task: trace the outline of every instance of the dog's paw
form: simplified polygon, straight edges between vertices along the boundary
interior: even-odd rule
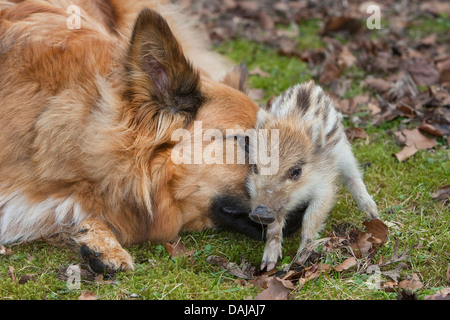
[[[87,261],[92,271],[98,273],[111,275],[116,273],[117,271],[134,270],[133,264],[133,260],[130,254],[120,246],[107,246],[103,247],[95,246],[89,246],[85,244],[80,247],[80,254],[83,260]]]
[[[93,218],[89,218],[82,221],[75,232],[71,236],[72,242],[79,248],[79,252],[82,259],[87,262],[92,270],[97,273],[108,274],[113,274],[120,270],[122,271],[129,270],[134,270],[133,264],[133,260],[129,253],[121,246],[116,237],[107,224],[101,220]]]

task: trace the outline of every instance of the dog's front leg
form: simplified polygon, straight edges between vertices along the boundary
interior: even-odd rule
[[[133,260],[131,256],[120,244],[112,231],[105,221],[95,218],[88,218],[83,220],[71,236],[71,239],[79,250],[80,255],[83,260],[87,261],[92,271],[105,274],[113,274],[120,270],[133,270]]]

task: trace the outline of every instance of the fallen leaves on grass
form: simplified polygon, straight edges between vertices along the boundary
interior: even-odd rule
[[[395,157],[401,162],[415,154],[419,150],[426,149],[430,149],[436,146],[436,138],[432,137],[432,138],[426,136],[422,134],[418,128],[412,130],[404,129],[400,131],[394,132],[394,134],[398,142],[405,145],[401,151],[395,154]]]
[[[415,273],[413,273],[410,279],[406,279],[399,282],[398,287],[401,289],[405,289],[414,291],[423,287],[423,283],[420,281],[419,276]]]
[[[356,265],[357,263],[357,261],[355,257],[350,257],[343,261],[342,263],[335,267],[335,270],[339,272],[345,270],[346,270]]]
[[[311,74],[316,82],[325,87],[329,93],[337,96],[335,107],[363,126],[369,123],[378,126],[400,117],[405,118],[402,122],[413,128],[417,128],[433,136],[447,137],[446,149],[450,143],[450,58],[449,38],[440,33],[424,33],[423,37],[416,38],[410,35],[411,27],[420,26],[420,21],[416,22],[418,17],[439,17],[439,12],[446,12],[449,4],[439,1],[412,3],[408,6],[393,6],[391,10],[386,10],[387,5],[378,3],[382,11],[385,23],[379,32],[367,28],[365,23],[371,17],[367,11],[370,1],[361,3],[328,1],[313,3],[309,1],[285,1],[274,3],[270,0],[248,1],[229,0],[225,1],[187,0],[178,0],[184,9],[204,23],[213,43],[218,44],[235,39],[246,39],[274,49],[279,55],[298,58],[307,63]],[[308,23],[314,18],[320,31],[314,34],[320,44],[318,48],[309,48],[301,43],[309,35],[301,23]],[[419,147],[407,145],[396,157],[401,161],[414,155]],[[358,100],[350,91],[358,87],[367,91],[363,95],[377,97],[363,102]],[[249,93],[252,99],[259,101],[266,96],[261,88],[253,88]],[[269,77],[271,72],[256,68],[250,73],[261,77]],[[367,112],[367,116],[360,116],[360,111]],[[243,61],[252,58],[242,57]]]
[[[191,262],[194,263],[193,256],[194,254],[194,250],[192,250],[188,251],[185,246],[181,243],[181,238],[178,239],[178,240],[172,243],[167,242],[166,241],[165,246],[171,258],[180,257],[188,257]]]
[[[354,254],[357,258],[368,257],[373,256],[376,252],[376,248],[387,242],[388,238],[388,228],[381,220],[377,219],[373,219],[363,222],[367,231],[363,232],[355,229],[350,232],[349,237],[350,246],[353,250]]]
[[[285,275],[281,277],[277,276],[276,273],[271,276],[267,274],[264,274],[251,282],[252,284],[264,289],[264,290],[255,297],[255,300],[287,300],[291,291],[295,289],[299,289],[307,282],[319,278],[321,274],[326,272],[332,268],[324,263],[316,263],[309,267],[303,268],[299,271],[290,270],[287,272],[280,272]]]
[[[250,280],[255,278],[254,274],[255,268],[250,263],[243,259],[239,265],[233,262],[229,262],[226,258],[215,255],[212,255],[207,258],[207,262],[213,264],[217,265],[227,272],[239,278],[246,279]]]
[[[371,234],[371,237],[367,239],[373,244],[377,245],[381,245],[387,242],[388,240],[388,228],[386,224],[382,221],[379,219],[370,219],[372,220],[364,221],[363,224],[366,228],[366,232]]]
[[[371,88],[380,93],[384,93],[390,89],[394,86],[394,84],[381,78],[375,78],[372,76],[368,76],[364,81],[365,85],[366,85]]]
[[[263,281],[264,285],[266,288],[259,293],[253,300],[288,300],[288,296],[290,291],[296,287],[289,281],[283,280],[277,277],[270,277],[266,276],[266,281]]]
[[[246,260],[242,259],[240,264],[234,263],[223,257],[212,255],[207,258],[207,262],[218,266],[226,272],[235,276],[240,279],[249,280],[241,282],[244,286],[250,284],[264,289],[255,299],[266,299],[283,300],[288,299],[290,290],[299,289],[307,282],[318,278],[323,274],[333,269],[338,272],[348,270],[357,265],[360,272],[364,272],[367,266],[378,267],[382,266],[363,262],[372,258],[379,247],[388,241],[388,227],[380,219],[372,219],[363,223],[366,229],[365,231],[354,229],[350,230],[347,234],[318,239],[309,243],[305,248],[297,253],[290,265],[284,266],[283,270],[275,269],[261,274]],[[332,266],[317,261],[326,254],[336,250],[342,250],[351,256],[336,266]],[[406,259],[408,250],[398,258],[398,243],[394,251],[393,259],[396,261],[402,261]],[[360,268],[360,264],[366,266]]]

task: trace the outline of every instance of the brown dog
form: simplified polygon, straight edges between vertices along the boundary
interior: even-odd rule
[[[64,242],[79,250],[95,272],[107,272],[133,268],[132,257],[121,246],[153,240],[170,241],[182,231],[218,226],[235,229],[250,235],[258,235],[262,228],[248,219],[250,210],[244,182],[248,166],[238,164],[174,163],[172,153],[178,141],[174,141],[172,134],[181,128],[193,134],[196,121],[201,121],[202,130],[246,129],[255,127],[257,107],[245,94],[245,79],[242,69],[229,73],[221,83],[215,80],[226,68],[226,64],[218,57],[206,50],[182,17],[167,10],[165,6],[157,8],[152,1],[60,1],[2,1],[0,8],[0,243],[14,243],[44,239],[58,243]],[[203,143],[201,152],[215,141]],[[236,223],[240,219],[246,223]]]

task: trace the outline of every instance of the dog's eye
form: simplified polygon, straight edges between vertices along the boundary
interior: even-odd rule
[[[253,164],[252,167],[254,173],[257,174],[259,173],[258,169],[256,164]]]
[[[294,180],[296,180],[301,176],[302,170],[301,168],[294,168],[290,173],[289,179]]]

